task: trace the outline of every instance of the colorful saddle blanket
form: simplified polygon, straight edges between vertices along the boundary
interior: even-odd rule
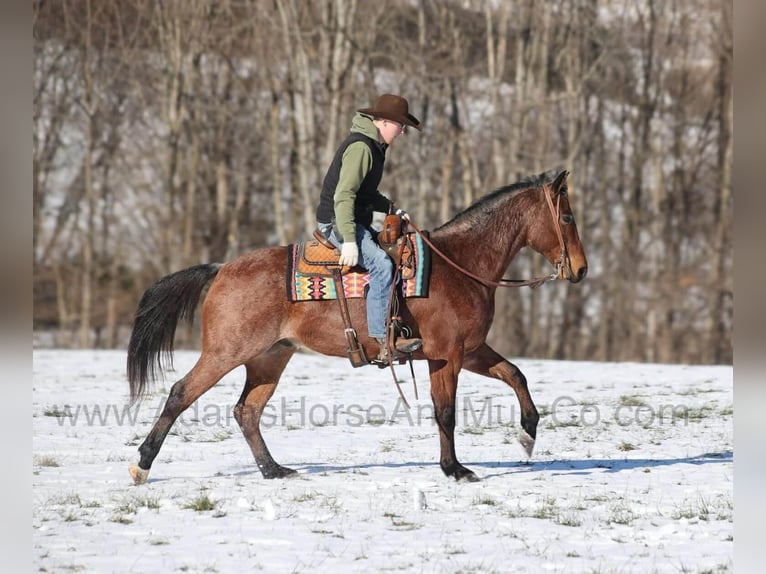
[[[287,292],[288,300],[292,302],[326,300],[337,299],[336,287],[332,274],[332,268],[337,266],[339,253],[326,247],[313,238],[309,241],[288,245]],[[430,250],[417,233],[409,233],[407,246],[403,255],[402,282],[402,293],[406,298],[428,296],[430,273]],[[369,282],[369,274],[360,267],[356,267],[342,275],[345,298],[364,298],[366,294],[366,287]]]

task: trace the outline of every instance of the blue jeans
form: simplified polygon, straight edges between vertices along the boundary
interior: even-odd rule
[[[369,288],[366,300],[368,331],[369,337],[382,338],[386,336],[385,326],[389,302],[389,297],[393,279],[393,262],[374,240],[371,230],[364,226],[356,224],[356,241],[359,248],[359,264],[369,271]],[[342,243],[332,230],[331,224],[319,224],[319,230],[335,245],[339,248]]]

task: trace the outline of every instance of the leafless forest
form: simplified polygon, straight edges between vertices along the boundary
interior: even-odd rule
[[[308,238],[324,172],[356,109],[373,104],[380,92],[402,93],[425,126],[423,133],[410,132],[390,149],[381,190],[407,209],[420,228],[435,228],[488,191],[557,166],[570,170],[571,196],[590,267],[589,277],[578,286],[556,281],[537,289],[500,290],[490,343],[505,355],[593,360],[730,363],[733,306],[732,191],[732,0],[131,0],[37,0],[34,13],[33,191],[34,195],[34,327],[51,344],[63,347],[123,347],[140,294],[161,276],[192,264],[227,260],[258,247]],[[516,260],[506,275],[525,279],[549,270],[542,257],[529,252]],[[178,346],[195,345],[194,331],[188,331]]]

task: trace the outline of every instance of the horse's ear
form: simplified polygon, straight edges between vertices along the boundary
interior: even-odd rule
[[[555,193],[558,193],[562,188],[566,186],[566,181],[569,174],[568,170],[562,170],[556,177],[552,183],[551,182],[551,187]]]

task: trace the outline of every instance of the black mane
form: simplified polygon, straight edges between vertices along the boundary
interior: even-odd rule
[[[538,188],[553,180],[558,175],[558,170],[550,170],[539,174],[529,176],[515,183],[497,189],[480,198],[465,209],[457,214],[450,220],[438,227],[434,231],[458,224],[482,225],[484,221],[494,210],[495,203],[506,197],[531,188]]]

